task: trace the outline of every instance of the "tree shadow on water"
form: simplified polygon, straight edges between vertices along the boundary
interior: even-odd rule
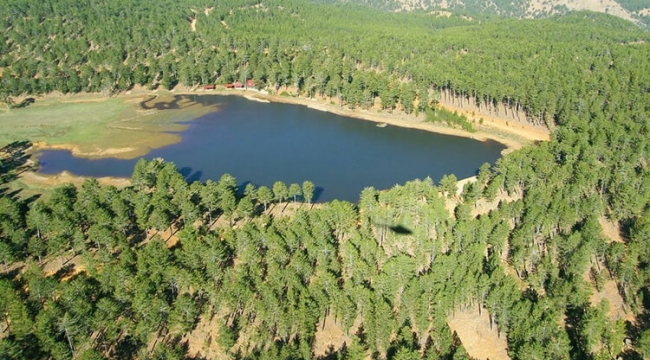
[[[326,190],[322,187],[319,186],[315,187],[313,194],[312,202],[315,203],[319,202],[320,199],[325,191]]]
[[[202,171],[195,171],[190,167],[184,167],[180,169],[179,168],[179,173],[184,177],[187,182],[191,184],[195,181],[200,181],[200,180],[203,175]]]

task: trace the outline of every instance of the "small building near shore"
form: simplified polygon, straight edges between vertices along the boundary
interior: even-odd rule
[[[208,84],[204,86],[204,90],[213,90],[215,89],[215,85],[211,84]]]

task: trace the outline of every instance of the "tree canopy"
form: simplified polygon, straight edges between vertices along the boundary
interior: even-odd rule
[[[333,350],[342,358],[468,358],[467,352],[445,320],[464,308],[488,313],[491,326],[506,338],[511,358],[586,359],[647,356],[650,242],[650,36],[627,22],[603,14],[577,13],[545,20],[439,18],[425,13],[401,14],[309,3],[300,0],[270,1],[49,1],[7,0],[0,4],[2,91],[14,95],[33,93],[126,90],[137,84],[153,87],[256,79],[256,84],[275,85],[305,96],[325,96],[350,108],[381,102],[384,111],[417,111],[420,98],[431,102],[419,110],[435,111],[435,96],[450,95],[457,101],[473,100],[491,109],[525,110],[529,122],[553,127],[552,140],[516,150],[479,170],[477,180],[460,190],[455,176],[416,180],[384,190],[365,188],[357,204],[340,201],[300,208],[293,213],[273,213],[270,203],[313,201],[314,183],[240,189],[230,174],[210,182],[188,184],[170,162],[140,160],[134,169],[131,186],[119,189],[88,180],[81,187],[65,184],[36,200],[0,189],[0,351],[9,358],[190,358],[185,336],[206,320],[216,327],[206,345],[231,358],[313,358],[318,330],[332,320],[351,341]],[[22,150],[6,146],[0,167],[3,182],[14,176]],[[613,289],[624,317],[607,301],[596,301],[606,288]],[[603,230],[606,222],[621,230],[614,238]]]

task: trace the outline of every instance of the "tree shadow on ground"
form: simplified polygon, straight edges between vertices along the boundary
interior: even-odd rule
[[[401,235],[410,235],[414,232],[410,229],[409,229],[402,225],[397,225],[395,226],[388,226],[389,230],[390,230],[396,234]]]
[[[162,101],[160,100],[167,98],[163,96],[152,96],[147,99],[140,102],[139,105],[142,109],[147,110],[174,110],[183,109],[194,105],[199,104],[194,96],[186,95],[174,95],[170,101]]]
[[[0,185],[5,184],[14,180],[22,173],[37,168],[37,164],[30,161],[31,155],[26,152],[32,147],[32,143],[28,141],[17,141],[0,148]]]
[[[23,100],[23,101],[18,104],[16,104],[11,108],[24,108],[34,103],[35,102],[35,98],[30,97]]]

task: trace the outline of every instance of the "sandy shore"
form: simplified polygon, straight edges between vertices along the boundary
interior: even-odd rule
[[[27,171],[20,174],[19,179],[28,184],[39,187],[51,187],[66,183],[71,183],[77,186],[81,186],[88,177],[74,175],[66,171],[55,175],[46,175],[33,172]],[[129,186],[130,184],[130,179],[126,178],[108,177],[99,177],[101,178],[96,178],[100,184],[108,186],[111,185],[119,188]]]
[[[143,149],[134,147],[114,148],[110,148],[102,149],[98,148],[94,151],[82,151],[78,146],[71,144],[47,144],[44,142],[37,142],[32,145],[32,150],[35,151],[43,149],[56,150],[68,150],[76,157],[80,157],[92,159],[111,157],[130,159],[144,155],[149,151]]]

